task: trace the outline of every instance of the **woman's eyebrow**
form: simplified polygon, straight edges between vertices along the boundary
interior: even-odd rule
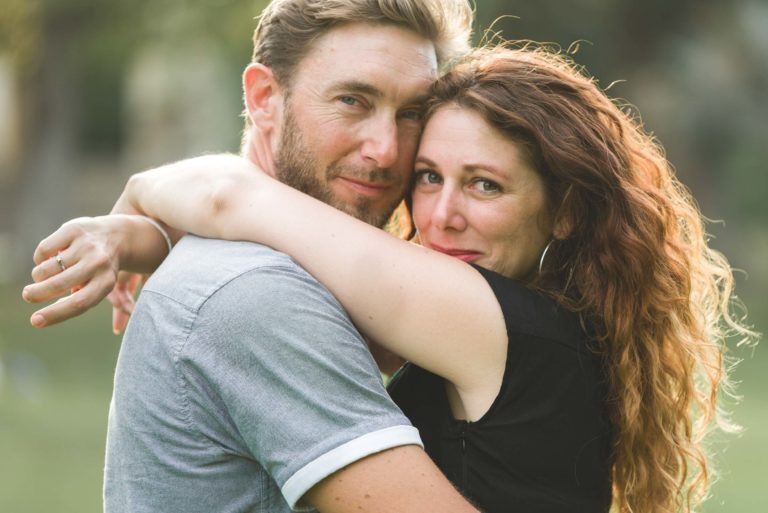
[[[466,163],[461,166],[463,170],[472,172],[480,170],[486,171],[505,179],[509,179],[509,174],[497,166],[488,163],[476,162]],[[421,156],[416,156],[415,163],[419,163],[424,164],[433,168],[438,168],[437,164],[428,157],[419,155]]]
[[[427,165],[431,167],[437,167],[436,163],[434,162],[430,159],[426,157],[422,156],[417,156],[415,160],[415,163],[422,163]]]

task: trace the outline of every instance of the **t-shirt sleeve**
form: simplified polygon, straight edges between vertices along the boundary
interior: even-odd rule
[[[201,308],[181,354],[191,403],[190,410],[204,411],[230,435],[220,444],[250,455],[274,478],[291,508],[301,510],[300,499],[313,486],[332,473],[359,459],[392,447],[421,443],[418,432],[390,399],[382,383],[380,375],[364,341],[339,304],[324,287],[300,269],[283,267],[253,269],[222,286]],[[215,431],[211,437],[223,436]]]

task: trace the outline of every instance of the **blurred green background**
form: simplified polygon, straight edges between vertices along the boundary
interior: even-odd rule
[[[129,173],[196,153],[238,150],[240,124],[240,72],[249,60],[254,19],[265,2],[233,0],[0,0],[0,512],[95,512],[101,509],[101,476],[107,412],[119,339],[109,331],[109,311],[104,304],[80,319],[41,331],[30,328],[27,319],[35,308],[19,300],[36,243],[70,217],[106,213]],[[540,0],[536,2],[477,0],[477,37],[497,18],[493,28],[507,37],[552,42],[578,51],[574,55],[612,94],[637,106],[648,130],[658,135],[683,181],[690,186],[710,224],[713,245],[724,252],[737,270],[737,291],[749,309],[749,319],[759,332],[768,329],[768,206],[768,97],[768,3],[764,0]],[[768,501],[768,373],[761,370],[768,362],[763,346],[755,349],[732,347],[731,355],[742,360],[735,373],[743,400],[731,406],[736,421],[746,427],[741,436],[719,436],[712,444],[722,473],[705,512],[763,512]]]

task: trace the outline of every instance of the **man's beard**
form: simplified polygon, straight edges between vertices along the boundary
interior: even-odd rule
[[[307,145],[293,114],[290,105],[286,102],[280,140],[274,162],[276,178],[286,184],[327,204],[376,227],[383,227],[400,201],[400,197],[393,200],[392,204],[383,209],[377,209],[370,198],[359,196],[355,202],[349,202],[335,197],[329,186],[332,179],[338,176],[346,176],[365,180],[391,182],[392,170],[379,168],[369,171],[350,168],[336,162],[329,165],[325,171],[326,182],[322,182],[317,175],[317,160]]]

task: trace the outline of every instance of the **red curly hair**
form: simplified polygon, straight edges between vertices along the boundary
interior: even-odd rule
[[[691,512],[706,497],[712,469],[701,439],[714,425],[727,430],[736,429],[717,408],[718,394],[728,385],[724,358],[726,337],[736,334],[747,340],[757,336],[733,314],[732,272],[724,256],[708,247],[703,219],[687,189],[678,181],[660,146],[647,134],[629,109],[614,102],[567,57],[551,49],[528,43],[476,50],[436,83],[426,116],[449,104],[478,111],[490,124],[524,147],[546,184],[552,217],[569,227],[569,236],[551,244],[542,269],[529,285],[553,297],[566,308],[580,313],[593,338],[593,347],[602,357],[609,387],[608,407],[615,433],[612,471],[614,508],[621,512]]]

